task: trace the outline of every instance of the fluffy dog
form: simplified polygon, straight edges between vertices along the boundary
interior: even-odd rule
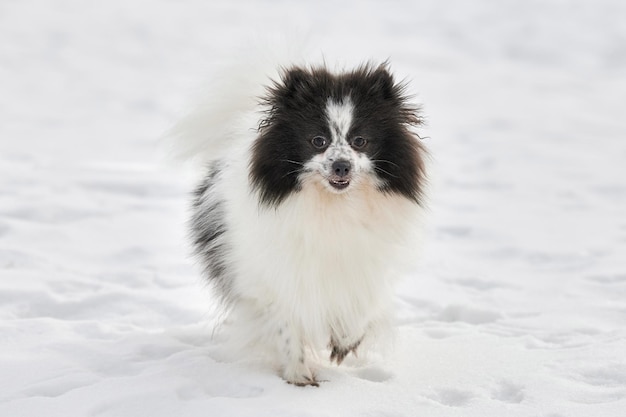
[[[189,136],[191,120],[206,118],[204,132],[195,127],[197,146],[202,147],[202,141],[211,142],[206,173],[195,193],[190,224],[194,250],[229,313],[230,322],[239,330],[231,341],[269,351],[278,362],[283,379],[295,385],[318,385],[312,356],[328,347],[331,362],[339,364],[389,323],[393,293],[390,269],[403,255],[402,247],[408,245],[423,204],[426,152],[415,130],[422,123],[418,107],[409,103],[403,84],[395,81],[387,65],[366,64],[350,71],[333,73],[323,66],[283,67],[256,103],[256,109],[238,106],[225,87],[224,96],[213,96],[213,107],[206,107],[179,125],[179,136]],[[213,113],[216,108],[225,115],[222,119]]]

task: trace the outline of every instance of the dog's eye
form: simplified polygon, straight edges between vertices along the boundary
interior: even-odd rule
[[[367,143],[367,141],[365,138],[358,136],[353,139],[351,144],[354,149],[361,149],[365,147]]]
[[[316,148],[320,149],[325,147],[327,144],[327,139],[321,136],[315,136],[311,141],[312,145]]]

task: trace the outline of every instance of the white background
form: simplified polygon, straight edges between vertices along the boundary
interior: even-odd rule
[[[23,0],[0,3],[0,416],[495,416],[623,416],[626,409],[626,80],[626,7],[622,1],[366,1],[350,3],[322,0],[309,4],[281,1],[52,1]],[[387,355],[348,361],[340,368],[321,362],[321,388],[289,386],[261,363],[220,363],[212,333],[212,300],[188,253],[185,232],[186,204],[192,184],[177,172],[163,167],[157,156],[157,142],[220,61],[233,59],[240,47],[267,33],[307,33],[314,51],[343,62],[388,59],[401,77],[409,78],[429,124],[422,131],[433,157],[432,196],[423,248],[415,254],[419,265],[405,276],[397,294],[398,322],[396,349]]]

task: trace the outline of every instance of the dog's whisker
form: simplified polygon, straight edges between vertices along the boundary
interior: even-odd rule
[[[304,163],[299,162],[291,160],[286,159],[282,159],[279,161],[283,162],[287,162],[299,165],[304,166]]]
[[[386,174],[395,178],[400,178],[400,177],[389,172],[379,167],[375,167],[375,170]]]
[[[373,159],[370,161],[375,162],[380,162],[387,163],[394,166],[399,167],[399,166],[391,161],[382,159]]]
[[[290,171],[283,175],[281,178],[284,178],[292,174],[300,172],[304,172],[303,171],[302,169],[297,169]]]

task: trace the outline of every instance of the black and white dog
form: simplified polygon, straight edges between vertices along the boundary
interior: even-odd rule
[[[197,149],[209,154],[208,172],[195,192],[191,228],[195,252],[229,312],[229,321],[238,331],[231,334],[234,342],[271,352],[285,380],[296,385],[318,385],[312,358],[320,351],[328,347],[331,360],[339,364],[389,323],[393,279],[388,271],[403,256],[421,212],[425,182],[425,150],[414,129],[422,123],[417,107],[409,103],[402,84],[395,81],[386,64],[378,66],[367,64],[350,71],[334,73],[323,67],[300,66],[283,68],[252,109],[237,105],[237,99],[226,95],[212,97],[213,106],[205,106],[178,126],[178,134],[185,140],[195,128]],[[189,126],[204,120],[205,130]]]

